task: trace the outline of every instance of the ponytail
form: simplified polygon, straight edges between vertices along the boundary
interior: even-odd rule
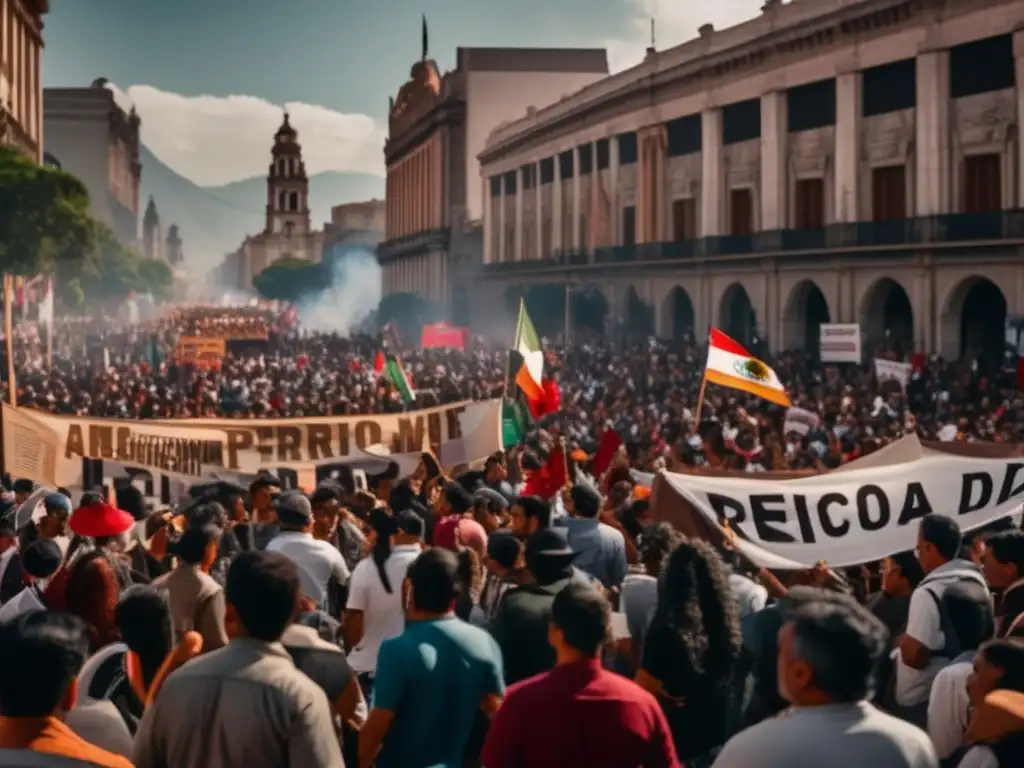
[[[395,532],[394,520],[385,509],[375,509],[370,515],[370,523],[376,534],[376,539],[372,553],[372,557],[377,569],[379,577],[384,588],[389,595],[394,592],[384,566],[391,553],[391,545],[390,538]]]

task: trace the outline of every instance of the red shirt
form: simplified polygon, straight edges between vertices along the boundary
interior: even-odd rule
[[[561,768],[572,765],[609,768],[679,768],[680,764],[666,719],[656,699],[630,680],[602,668],[598,659],[565,665],[511,686],[501,707],[493,719],[483,750],[482,764],[490,768]]]
[[[434,529],[433,546],[457,551],[460,546],[472,549],[482,556],[486,553],[487,534],[481,525],[471,518],[458,514],[444,516],[438,521]]]

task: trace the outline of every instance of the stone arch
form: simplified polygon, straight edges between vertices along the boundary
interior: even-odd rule
[[[900,283],[891,278],[886,277],[878,280],[865,292],[860,305],[859,318],[861,329],[869,347],[883,346],[902,351],[914,351],[914,317],[913,306],[906,291]]]
[[[652,336],[654,332],[654,317],[653,308],[643,299],[634,285],[627,286],[623,295],[622,314],[623,331],[627,340],[635,341]]]
[[[952,289],[944,303],[940,321],[942,325],[942,352],[945,357],[976,360],[990,366],[1000,364],[1005,344],[1005,328],[1008,304],[1005,295],[998,285],[988,278],[975,275],[963,280]]]
[[[284,213],[287,209],[287,193],[284,191],[280,191],[278,194],[278,203],[277,210]]]
[[[830,310],[824,293],[812,279],[800,281],[792,290],[786,302],[783,314],[783,349],[788,350],[800,350],[814,354],[818,352],[820,344],[820,324],[831,322]]]
[[[681,286],[677,285],[671,288],[664,300],[662,315],[663,319],[665,336],[674,341],[682,341],[687,337],[691,340],[696,338],[695,327],[696,321],[694,305],[686,289]]]
[[[756,337],[756,318],[752,303],[744,286],[739,283],[732,283],[723,293],[719,304],[718,319],[718,327],[725,333],[744,346],[752,346]]]

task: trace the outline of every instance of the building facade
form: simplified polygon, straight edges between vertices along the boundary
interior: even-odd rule
[[[458,48],[456,69],[441,76],[436,63],[425,56],[413,65],[409,79],[390,102],[389,137],[385,146],[387,204],[385,241],[377,249],[383,271],[384,295],[409,292],[457,312],[465,306],[473,269],[479,265],[484,199],[480,193],[478,156],[493,128],[536,107],[546,105],[608,74],[607,58],[603,50]]]
[[[127,113],[116,103],[113,92],[106,87],[106,81],[101,79],[84,88],[48,88],[43,91],[44,139],[47,155],[52,156],[64,171],[78,178],[87,188],[90,199],[90,214],[97,220],[107,225],[125,245],[137,244],[139,234],[139,193],[142,167],[140,161],[141,142],[140,137],[141,121],[134,109]]]
[[[1021,139],[1024,110],[1024,1],[1018,0],[841,0],[784,4],[769,0],[759,18],[723,31],[703,26],[696,39],[667,51],[650,51],[641,65],[582,89],[563,101],[494,130],[481,156],[485,262],[476,293],[482,316],[504,307],[503,297],[539,284],[564,286],[569,299],[600,293],[606,308],[605,330],[633,322],[660,336],[701,335],[713,324],[747,341],[757,336],[775,350],[812,346],[821,322],[859,322],[868,342],[899,341],[904,347],[953,357],[1001,344],[1005,316],[1024,315],[1024,146]]]
[[[14,147],[41,163],[43,152],[42,126],[43,122],[42,84],[40,61],[43,48],[43,16],[49,12],[49,0],[0,0],[0,143]]]
[[[252,289],[253,278],[268,266],[283,258],[303,259],[316,262],[321,261],[323,248],[323,231],[312,229],[309,206],[309,182],[296,129],[291,125],[289,115],[285,114],[282,124],[275,134],[267,180],[267,200],[263,232],[247,237],[235,255],[230,255],[225,261],[225,285],[248,291]]]

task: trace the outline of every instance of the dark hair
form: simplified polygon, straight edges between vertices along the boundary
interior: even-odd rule
[[[555,596],[551,611],[551,623],[563,633],[566,644],[572,648],[590,657],[596,657],[610,634],[610,608],[607,600],[592,585],[579,583],[570,583]]]
[[[920,533],[923,540],[933,545],[941,556],[947,561],[956,558],[962,547],[962,536],[960,527],[953,518],[943,515],[929,514],[921,519],[920,528]]]
[[[188,527],[203,527],[209,525],[213,525],[221,529],[227,527],[228,513],[224,506],[214,500],[188,508],[185,513]]]
[[[942,592],[942,601],[961,651],[975,650],[995,635],[995,616],[987,588],[976,580],[961,580],[950,585]]]
[[[122,594],[115,611],[115,621],[123,642],[140,658],[145,688],[149,687],[163,662],[172,649],[174,637],[171,609],[166,592],[150,585],[137,585],[129,588]]]
[[[300,592],[300,582],[297,566],[286,557],[276,552],[250,551],[238,554],[228,570],[225,589],[225,598],[234,608],[240,622],[248,635],[256,639],[271,642],[279,640],[296,613]]]
[[[462,514],[473,509],[473,500],[472,496],[463,486],[456,482],[448,482],[443,489],[444,498],[456,513]]]
[[[1024,576],[1024,532],[1017,530],[996,533],[989,536],[986,541],[987,547],[995,557],[998,562],[1009,565],[1016,565],[1018,577]]]
[[[571,488],[569,493],[575,509],[576,514],[583,518],[592,519],[597,517],[601,510],[601,498],[598,492],[588,485],[580,484],[576,484]]]
[[[175,544],[175,553],[182,562],[189,565],[200,565],[205,558],[206,549],[209,544],[219,540],[221,533],[220,529],[213,525],[209,524],[199,527],[189,527]]]
[[[479,557],[475,551],[467,547],[462,547],[456,554],[458,564],[457,575],[459,596],[456,603],[456,614],[459,618],[468,621],[474,604],[478,601],[483,584],[482,574]]]
[[[981,647],[979,651],[990,664],[1001,669],[1003,673],[995,686],[1000,689],[1024,692],[1024,644],[1018,639],[1000,639],[990,641]]]
[[[93,550],[83,555],[72,567],[69,573],[64,591],[64,608],[84,621],[91,651],[95,652],[101,647],[117,640],[119,636],[115,621],[115,615],[120,589],[116,573],[106,553],[101,550]]]
[[[729,569],[716,551],[706,542],[681,538],[669,555],[663,567],[655,620],[674,629],[689,660],[689,666],[696,673],[721,679],[728,676],[741,647],[741,640],[737,604],[728,583]]]
[[[919,560],[913,551],[905,551],[892,555],[890,558],[899,569],[902,576],[910,585],[912,589],[917,587],[924,578],[924,573]]]
[[[459,564],[456,554],[443,548],[431,548],[421,554],[410,564],[407,574],[412,590],[412,598],[417,609],[431,613],[448,613],[459,594],[459,581],[458,576]]]
[[[650,575],[656,575],[660,572],[664,565],[665,558],[684,537],[671,525],[660,521],[645,528],[639,538],[639,553],[641,561]]]
[[[550,527],[551,523],[551,508],[549,503],[538,496],[532,495],[518,497],[514,502],[514,505],[520,506],[523,510],[527,519],[538,519],[538,529],[545,529]]]
[[[785,622],[793,625],[795,654],[812,668],[815,687],[829,694],[837,702],[855,702],[866,698],[873,688],[878,664],[885,650],[888,633],[884,625],[867,610],[848,595],[836,594],[822,594],[819,599],[790,605],[785,612]]]
[[[6,717],[44,717],[56,711],[74,678],[79,674],[89,651],[84,624],[75,616],[45,611],[25,614],[0,627],[0,656],[4,661],[4,671],[0,678],[0,714]]]
[[[639,520],[649,511],[649,501],[645,499],[641,500],[634,500],[631,504],[621,506],[618,513],[618,519],[627,533],[635,540],[643,534],[644,530],[644,526]]]
[[[385,569],[385,564],[391,553],[390,537],[396,532],[396,526],[394,518],[384,508],[377,508],[370,513],[370,525],[376,533],[376,539],[372,553],[372,557],[382,584],[388,594],[393,593],[393,587]]]

